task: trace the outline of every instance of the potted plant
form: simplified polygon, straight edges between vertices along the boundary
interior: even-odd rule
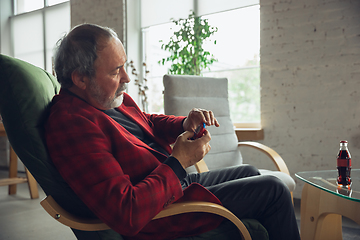
[[[209,25],[208,20],[201,17],[195,16],[194,12],[191,12],[188,18],[176,20],[172,19],[172,22],[175,23],[177,29],[166,44],[162,44],[161,49],[168,51],[172,54],[168,57],[162,59],[158,62],[163,65],[168,62],[172,63],[168,72],[169,74],[190,75],[200,75],[202,70],[208,68],[213,62],[217,61],[211,53],[202,48],[204,41],[210,41],[210,38],[218,29]],[[216,39],[213,43],[216,44]]]

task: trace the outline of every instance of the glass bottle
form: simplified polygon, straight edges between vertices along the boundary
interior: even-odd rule
[[[343,187],[347,187],[349,188],[351,184],[351,176],[350,178],[351,170],[351,156],[347,146],[348,142],[344,140],[340,142],[340,148],[337,157],[337,164],[338,176],[337,181],[338,185]]]

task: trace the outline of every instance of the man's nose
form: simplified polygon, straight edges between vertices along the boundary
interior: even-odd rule
[[[121,75],[122,76],[120,80],[121,83],[129,83],[131,81],[125,69],[123,67],[122,70],[123,71]]]

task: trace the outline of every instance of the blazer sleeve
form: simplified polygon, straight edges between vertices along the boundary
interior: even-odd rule
[[[183,125],[183,121],[184,121],[186,117],[181,116],[177,117],[171,115],[155,114],[145,114],[148,118],[153,124],[153,129],[155,136],[165,138],[164,140],[169,144],[170,144],[174,143],[176,139],[180,134],[184,132]]]
[[[62,114],[51,114],[46,129],[46,139],[51,157],[55,165],[64,179],[85,204],[103,221],[120,234],[128,236],[134,236],[145,226],[150,222],[153,217],[163,209],[166,205],[179,199],[183,194],[178,178],[168,165],[162,164],[145,148],[137,145],[130,141],[126,140],[126,136],[119,134],[116,138],[117,143],[113,144],[114,128],[102,129],[99,120],[90,119],[76,114]],[[140,182],[132,183],[130,175],[139,176],[144,176]],[[117,160],[113,154],[115,148],[120,148],[121,156]],[[155,125],[160,124],[159,119],[155,119]]]

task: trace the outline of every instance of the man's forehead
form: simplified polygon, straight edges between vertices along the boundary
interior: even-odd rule
[[[104,65],[101,67],[106,67],[106,68],[115,70],[115,69],[120,67],[124,65],[126,63],[127,59],[126,53],[120,40],[115,38],[112,38],[104,43],[102,48],[98,50],[97,58],[94,63],[95,67],[100,65]]]

